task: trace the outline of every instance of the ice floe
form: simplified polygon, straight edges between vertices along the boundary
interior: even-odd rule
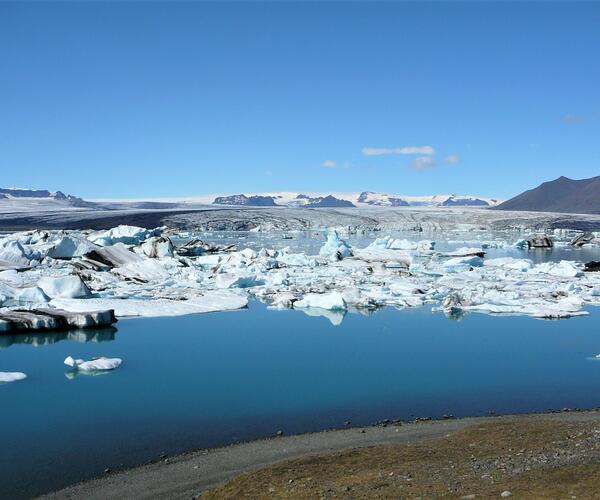
[[[121,225],[111,229],[91,235],[89,239],[94,243],[103,246],[110,246],[119,243],[135,245],[153,236],[160,236],[161,232],[160,228],[152,229],[147,229],[135,226]]]
[[[8,383],[23,380],[27,378],[27,374],[20,372],[0,372],[0,383]]]
[[[91,292],[87,286],[78,275],[72,275],[68,276],[44,277],[37,281],[38,286],[49,298],[85,298],[90,296]]]
[[[212,236],[120,225],[107,231],[32,231],[2,236],[0,243],[0,295],[0,331],[8,325],[27,324],[46,329],[61,322],[42,311],[47,310],[81,315],[80,320],[68,319],[72,324],[94,325],[90,311],[113,311],[117,317],[180,315],[240,309],[253,297],[276,309],[288,308],[326,317],[338,323],[347,311],[367,311],[380,307],[416,307],[428,304],[453,318],[468,312],[495,314],[522,314],[534,317],[559,318],[585,314],[586,305],[600,305],[600,273],[589,272],[593,267],[574,260],[551,261],[527,251],[527,239],[515,240],[472,239],[431,241],[426,239],[413,240],[384,235],[357,245],[341,238],[343,228],[331,229],[322,234],[323,245],[312,245],[312,251],[301,251],[298,247],[274,248],[268,245],[243,248],[240,237],[232,244],[208,243],[198,239]],[[281,244],[281,234],[269,240],[266,232],[260,231],[260,238]],[[506,248],[501,257],[489,258],[493,248]],[[541,251],[545,255],[558,250],[549,248]],[[582,251],[571,245],[572,252]],[[560,237],[572,238],[570,233]]]
[[[122,360],[119,358],[110,358],[102,357],[94,358],[88,361],[84,361],[83,359],[75,359],[71,356],[69,356],[64,360],[64,364],[74,369],[84,371],[105,371],[117,369],[122,364]]]

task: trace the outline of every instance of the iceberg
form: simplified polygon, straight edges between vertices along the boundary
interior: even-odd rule
[[[22,266],[27,267],[37,265],[39,260],[41,260],[41,255],[37,252],[22,244],[18,239],[4,238],[0,240],[0,262],[11,264],[17,266]]]
[[[0,372],[0,383],[8,383],[23,380],[27,378],[27,374],[20,372]]]
[[[339,292],[331,292],[322,294],[312,293],[307,294],[300,300],[294,302],[294,308],[317,308],[327,310],[346,310],[346,303],[341,293]]]
[[[91,292],[87,286],[78,275],[69,275],[71,276],[48,277],[44,277],[39,280],[37,285],[49,298],[85,298],[91,296]]]
[[[69,355],[64,361],[64,364],[77,370],[86,371],[102,371],[113,370],[117,368],[122,364],[122,360],[119,358],[110,358],[102,357],[94,358],[89,361],[85,361],[82,359],[75,359]]]
[[[157,298],[150,300],[131,298],[126,299],[114,298],[66,299],[53,299],[50,304],[51,306],[73,312],[83,312],[91,310],[114,310],[114,314],[118,317],[145,317],[178,316],[182,315],[235,310],[247,307],[248,301],[247,295],[227,290],[215,290],[213,291],[206,291],[203,295],[193,296],[185,300],[174,300]]]
[[[50,298],[46,295],[42,289],[36,286],[16,287],[0,282],[0,307],[31,305],[36,304],[44,304],[50,301]]]
[[[67,235],[62,238],[48,250],[47,256],[56,259],[69,259],[82,256],[99,248],[99,246],[82,237],[74,235]]]
[[[171,239],[160,236],[154,236],[144,241],[140,246],[142,253],[149,258],[155,258],[174,257],[174,248]]]
[[[584,274],[581,268],[573,262],[563,260],[557,263],[553,262],[545,262],[537,265],[530,271],[533,273],[542,274],[546,274],[562,278],[573,278],[582,276]]]
[[[160,236],[161,232],[160,228],[149,229],[133,226],[121,225],[112,229],[91,235],[89,239],[94,243],[101,246],[111,246],[120,243],[131,245],[136,245],[149,238],[155,236]]]
[[[350,246],[343,240],[339,236],[335,229],[330,229],[327,233],[327,239],[325,244],[319,249],[319,255],[326,257],[333,260],[342,260],[343,258],[352,256],[352,251]]]

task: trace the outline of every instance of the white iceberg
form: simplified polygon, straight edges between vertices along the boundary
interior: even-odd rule
[[[294,308],[318,308],[328,310],[346,310],[346,303],[341,293],[336,291],[332,292],[324,293],[311,293],[307,294],[300,300],[294,302]]]
[[[44,304],[50,301],[50,298],[45,294],[41,288],[34,286],[16,287],[0,282],[0,307],[9,307],[39,304]]]
[[[49,249],[47,255],[50,257],[57,259],[68,259],[76,257],[82,257],[83,255],[99,248],[99,246],[80,236],[74,235],[68,235],[60,238],[60,240]]]
[[[27,378],[27,374],[20,372],[0,372],[0,383],[8,383],[23,380]]]
[[[54,307],[72,312],[84,312],[92,310],[114,310],[115,315],[120,318],[127,317],[146,317],[177,316],[212,312],[236,310],[246,307],[248,303],[247,294],[238,293],[232,290],[212,290],[198,296],[190,296],[185,300],[176,300],[156,298],[149,300],[130,298],[126,299],[114,298],[66,299],[53,299],[50,304]]]
[[[69,276],[51,277],[43,277],[38,282],[38,286],[49,298],[85,298],[91,296],[91,291],[78,275],[70,275]]]
[[[85,371],[102,371],[113,370],[117,368],[122,364],[122,360],[119,358],[110,358],[102,357],[94,358],[89,361],[85,361],[82,359],[75,359],[69,355],[64,361],[64,364],[78,370]]]
[[[142,253],[149,258],[155,258],[174,257],[174,248],[171,239],[160,236],[155,236],[145,240],[140,246]]]
[[[24,245],[18,240],[8,237],[6,238],[0,239],[0,262],[11,264],[17,266],[30,267],[28,266],[36,265],[41,258],[41,255],[37,252]]]
[[[111,246],[120,243],[131,245],[136,245],[145,240],[153,236],[160,236],[161,231],[159,228],[151,229],[147,229],[139,227],[126,225],[119,225],[119,226],[90,236],[90,240],[95,243],[102,246]]]
[[[319,249],[319,255],[326,257],[333,260],[341,260],[352,255],[352,251],[349,245],[343,240],[339,236],[335,229],[329,229],[327,233],[327,239],[325,244]]]
[[[531,271],[532,273],[545,274],[562,278],[571,278],[583,276],[583,272],[577,264],[571,261],[563,260],[557,263],[555,262],[546,262],[536,265]]]

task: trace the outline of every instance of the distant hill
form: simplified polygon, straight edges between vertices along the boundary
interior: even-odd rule
[[[490,202],[478,198],[468,197],[459,197],[452,195],[446,200],[441,203],[441,206],[491,206]]]
[[[368,205],[377,206],[389,206],[394,207],[405,206],[409,206],[408,202],[401,198],[390,196],[386,194],[382,194],[373,192],[367,192],[365,191],[360,194],[357,199],[357,203],[363,203]]]
[[[45,190],[39,190],[12,188],[0,188],[0,211],[11,210],[29,210],[59,209],[68,207],[85,208],[96,208],[96,203],[88,202],[77,196],[67,195],[60,191],[52,192]]]
[[[310,202],[304,205],[304,207],[309,208],[315,208],[338,207],[353,207],[355,206],[352,202],[345,200],[337,198],[331,195],[320,198],[310,198]]]
[[[240,206],[263,206],[261,207],[277,206],[272,196],[259,196],[261,195],[247,196],[241,193],[240,195],[224,196],[214,198],[213,204],[221,205]]]
[[[593,214],[600,213],[600,176],[587,179],[575,180],[562,176],[555,180],[543,183],[539,186],[525,192],[498,205],[495,209],[502,210],[533,211],[571,213],[588,213]]]

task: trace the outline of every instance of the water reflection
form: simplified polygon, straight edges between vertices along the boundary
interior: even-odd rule
[[[106,327],[108,328],[90,329],[82,329],[58,332],[36,333],[7,334],[0,335],[0,348],[7,348],[16,344],[28,344],[37,347],[53,344],[66,340],[82,343],[93,342],[107,342],[115,340],[115,335],[118,329],[114,327]]]

